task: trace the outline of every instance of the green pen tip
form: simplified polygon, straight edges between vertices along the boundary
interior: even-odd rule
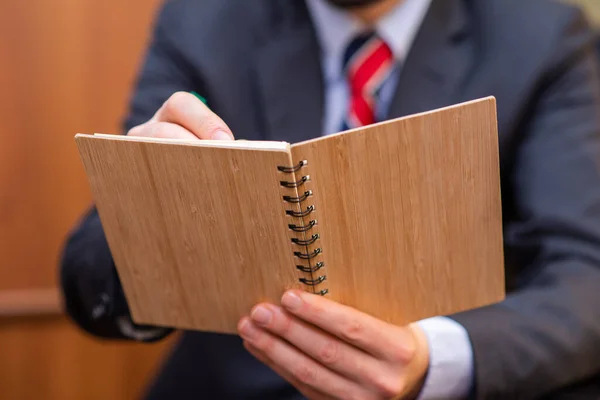
[[[189,92],[195,96],[206,105],[207,103],[206,99],[202,96],[196,92],[194,91]]]

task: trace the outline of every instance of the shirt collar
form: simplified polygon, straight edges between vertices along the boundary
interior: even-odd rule
[[[342,76],[342,59],[345,49],[354,37],[368,29],[362,22],[355,18],[348,12],[335,7],[325,0],[307,0],[307,4],[312,16],[323,59],[323,70],[327,81],[336,80]],[[376,23],[374,28],[381,37],[390,47],[396,61],[400,63],[404,61],[432,0],[404,0]]]

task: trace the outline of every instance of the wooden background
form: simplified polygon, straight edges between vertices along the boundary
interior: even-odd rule
[[[87,0],[0,0],[0,354],[0,399],[133,399],[139,395],[169,344],[150,345],[103,342],[83,334],[62,315],[57,289],[57,264],[65,235],[92,200],[73,139],[76,132],[118,132],[131,86],[158,0],[97,1]]]
[[[73,139],[75,132],[118,132],[133,77],[159,0],[0,0],[0,399],[131,399],[137,397],[171,342],[149,345],[102,342],[81,333],[62,314],[57,289],[57,263],[65,235],[90,202],[90,194]],[[578,0],[586,5],[596,20],[600,22],[600,2],[596,0]]]

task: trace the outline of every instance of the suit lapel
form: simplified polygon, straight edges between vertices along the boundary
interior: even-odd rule
[[[266,140],[281,140],[293,143],[320,136],[322,132],[322,125],[324,101],[324,91],[319,46],[305,2],[289,2],[291,8],[284,17],[286,21],[279,21],[264,45],[256,53],[255,65],[257,77],[256,85],[262,107]]]
[[[460,100],[459,90],[472,61],[472,42],[469,38],[467,30],[468,16],[465,7],[464,0],[433,0],[403,66],[396,92],[389,109],[388,118],[394,118],[450,105]]]

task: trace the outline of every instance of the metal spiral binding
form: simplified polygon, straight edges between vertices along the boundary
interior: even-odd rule
[[[307,246],[312,244],[321,237],[319,235],[317,232],[317,234],[313,234],[311,238],[307,240],[303,240],[295,238],[292,238],[291,241],[296,244],[302,246]]]
[[[303,166],[307,165],[307,161],[305,160],[303,160],[299,162],[298,165],[290,167],[282,166],[278,166],[277,169],[282,172],[289,173],[294,173],[300,170]]]
[[[310,273],[316,272],[317,271],[323,267],[324,267],[324,263],[322,262],[318,262],[312,267],[308,267],[301,265],[297,265],[296,268],[303,272]]]
[[[312,195],[312,192],[313,191],[309,190],[304,192],[301,196],[296,197],[292,196],[283,196],[284,201],[286,201],[292,203],[301,203],[307,199],[308,197]],[[285,183],[289,184],[289,181]],[[283,183],[282,186],[284,186]]]
[[[299,180],[295,182],[281,181],[280,182],[281,185],[288,188],[296,188],[301,186],[307,181],[311,178],[309,177],[311,176],[308,175],[304,176]]]
[[[289,224],[288,227],[292,230],[296,232],[306,232],[312,229],[313,226],[317,224],[317,220],[310,220],[308,224],[303,226],[299,226],[294,224]]]
[[[309,215],[313,212],[315,208],[314,205],[310,205],[312,206],[308,206],[306,210],[304,211],[297,212],[292,210],[286,210],[286,214],[291,216],[293,217],[297,217],[302,218]]]
[[[306,285],[315,286],[321,283],[326,280],[326,275],[322,275],[315,279],[312,279],[300,278],[300,281]]]
[[[309,260],[316,257],[317,256],[322,252],[321,248],[316,248],[313,252],[309,253],[295,252],[294,253],[295,256],[301,259]]]
[[[309,265],[297,265],[296,267],[299,271],[309,274],[311,278],[299,278],[299,282],[312,288],[314,294],[324,295],[328,293],[328,289],[323,289],[315,292],[314,287],[324,282],[328,278],[325,274],[317,276],[312,275],[325,266],[324,262],[320,261],[313,264],[312,260],[322,253],[322,249],[319,246],[310,252],[309,247],[314,244],[320,239],[319,233],[314,233],[308,239],[305,235],[304,239],[294,238],[290,239],[293,243],[304,248],[306,252],[298,251],[294,251],[294,256],[302,260],[306,260]],[[308,223],[304,222],[304,218],[308,216],[315,211],[315,205],[310,205],[303,211],[286,210],[286,215],[302,219],[302,225],[288,224],[289,229],[298,233],[305,233],[313,229],[317,223],[316,219],[309,220]],[[306,190],[297,196],[283,196],[283,200],[289,203],[296,204],[301,204],[307,200],[313,194],[311,190]],[[308,174],[295,181],[280,181],[281,187],[293,189],[301,187],[311,178]],[[301,160],[297,165],[291,166],[277,166],[278,171],[285,173],[296,173],[309,163],[305,160]]]

